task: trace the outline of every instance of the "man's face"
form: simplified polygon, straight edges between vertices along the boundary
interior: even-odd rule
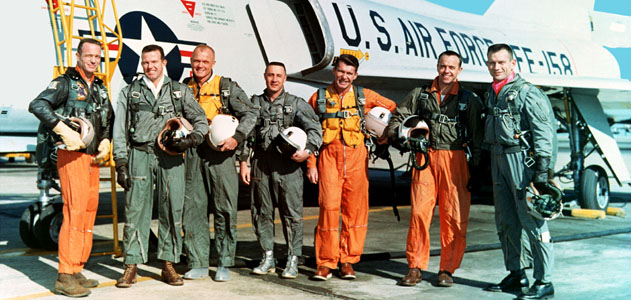
[[[100,64],[101,60],[101,47],[98,45],[90,43],[83,43],[80,55],[78,51],[76,54],[77,60],[77,65],[82,69],[83,73],[89,76],[95,72]]]
[[[198,79],[207,80],[211,76],[213,68],[215,64],[215,58],[213,53],[210,49],[204,48],[197,48],[193,53],[191,59],[191,63],[194,76]]]
[[[264,75],[268,91],[275,93],[281,91],[283,88],[284,83],[286,79],[286,74],[284,69],[280,66],[275,65],[271,65],[266,68]]]
[[[503,49],[493,53],[491,53],[488,57],[487,65],[489,72],[492,77],[494,81],[498,82],[503,80],[509,76],[513,71],[516,65],[516,60],[514,59],[511,60],[509,52]]]
[[[153,82],[159,80],[163,75],[163,70],[167,63],[166,59],[161,59],[160,51],[156,50],[154,51],[146,52],[142,54],[142,58],[141,63],[145,76]]]
[[[356,68],[354,66],[348,65],[343,62],[339,62],[337,66],[333,68],[333,73],[335,78],[333,83],[338,91],[343,91],[349,88],[352,83],[358,76]]]
[[[459,60],[457,56],[451,55],[443,55],[440,59],[437,66],[437,70],[439,75],[439,82],[444,85],[449,85],[455,81],[462,70],[462,67],[459,66]]]

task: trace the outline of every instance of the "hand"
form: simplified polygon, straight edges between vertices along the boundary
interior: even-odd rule
[[[223,152],[224,151],[229,151],[233,150],[237,147],[238,143],[236,139],[234,137],[230,137],[225,140],[219,145],[217,146],[220,146],[219,150]]]
[[[240,164],[240,169],[239,173],[241,181],[246,185],[249,185],[250,183],[250,169],[247,165],[247,162],[243,161],[241,161]]]
[[[116,166],[117,176],[117,183],[127,191],[130,189],[131,185],[131,177],[128,170],[127,164],[121,164]]]
[[[94,163],[101,163],[101,162],[106,160],[109,154],[110,150],[110,140],[108,139],[103,139],[99,144],[97,150],[99,151],[93,160]]]
[[[299,163],[301,163],[303,162],[310,157],[310,153],[305,150],[298,150],[300,151],[296,151],[291,157],[291,159]]]
[[[67,151],[74,151],[86,148],[86,146],[81,139],[80,134],[72,129],[62,121],[59,121],[55,127],[54,126],[53,131],[60,136],[65,146]]]
[[[541,184],[549,182],[548,181],[548,171],[550,162],[550,158],[546,157],[535,157],[535,163],[533,167],[534,169],[535,174],[532,181],[535,185],[537,188],[537,184]]]
[[[196,146],[200,144],[203,138],[200,134],[192,133],[184,137],[172,140],[174,141],[168,145],[167,146],[169,149],[174,151],[178,153],[182,153],[186,151],[188,149]]]
[[[307,177],[312,184],[317,184],[319,179],[318,170],[316,167],[311,167],[307,169]]]

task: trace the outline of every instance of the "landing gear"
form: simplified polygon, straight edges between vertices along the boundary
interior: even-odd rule
[[[605,210],[607,209],[609,202],[609,184],[607,174],[603,168],[593,165],[584,169],[581,176],[580,190],[579,199],[581,207],[590,209]]]
[[[63,207],[63,203],[51,203],[43,207],[38,221],[33,225],[33,233],[39,242],[42,248],[53,251],[58,249],[59,234],[63,219],[63,215],[62,211]]]
[[[35,223],[35,221],[39,219],[41,208],[41,203],[34,203],[28,207],[23,213],[19,225],[19,233],[22,240],[27,247],[37,249],[35,248],[40,248],[40,244],[33,232],[33,226]]]
[[[38,201],[26,208],[22,215],[19,226],[19,233],[24,244],[30,248],[36,249],[57,250],[59,237],[59,233],[63,220],[63,202],[60,195],[52,196],[48,193],[51,188],[59,191],[60,189],[55,180],[55,173],[51,173],[40,169],[38,175],[38,181],[37,186],[40,191]]]

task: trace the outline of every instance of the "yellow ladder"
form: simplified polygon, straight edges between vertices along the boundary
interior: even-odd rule
[[[54,67],[53,73],[54,77],[64,74],[68,67],[73,67],[76,63],[73,51],[82,38],[89,37],[100,41],[103,46],[104,57],[99,68],[95,74],[104,81],[111,101],[111,80],[119,60],[121,51],[116,51],[116,59],[110,59],[110,49],[117,50],[122,48],[122,33],[116,8],[115,0],[88,0],[78,1],[72,0],[68,2],[60,0],[47,0],[50,18],[55,44],[56,56],[58,65]],[[112,209],[112,215],[100,215],[96,218],[111,218],[113,225],[113,251],[96,253],[90,255],[110,255],[121,256],[122,252],[118,241],[118,225],[115,171],[110,148],[110,155],[105,165],[110,167],[110,178],[101,178],[101,181],[110,181],[111,185]],[[106,25],[103,18],[107,14],[111,14],[115,23],[114,27]]]

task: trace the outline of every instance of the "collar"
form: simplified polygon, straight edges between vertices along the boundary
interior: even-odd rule
[[[145,76],[142,77],[145,84],[151,91],[156,99],[157,99],[160,91],[165,81],[166,76],[164,75],[163,75],[157,85],[158,86],[154,86],[153,82]]]
[[[455,79],[451,88],[444,96],[453,95],[457,95],[459,90],[459,83],[457,79],[456,80]],[[430,90],[430,92],[439,94],[440,96],[440,90],[439,83],[438,84],[439,77],[437,75],[433,81]]]
[[[84,73],[82,69],[78,66],[76,66],[75,69],[86,82],[87,83],[90,85],[93,81],[95,77],[94,72],[92,75],[88,80],[87,76]]]
[[[501,90],[506,84],[510,82],[515,78],[515,75],[514,70],[508,77],[501,81],[497,82],[494,81],[492,84],[492,87],[496,95],[498,95]]]

